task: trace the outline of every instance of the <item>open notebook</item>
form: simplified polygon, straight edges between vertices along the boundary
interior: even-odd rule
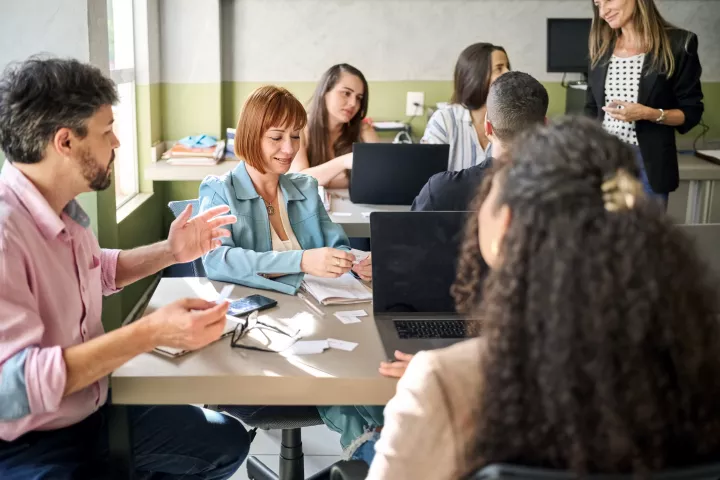
[[[163,346],[159,346],[154,349],[155,352],[165,356],[173,357],[178,357],[186,354],[192,352],[189,350],[184,350],[176,348]],[[234,317],[228,315],[226,318],[226,325],[221,336],[218,340],[232,334],[240,320]]]
[[[337,278],[325,278],[312,276],[306,274],[301,287],[317,301],[323,305],[343,305],[368,302],[372,300],[372,293],[364,284],[349,273]]]

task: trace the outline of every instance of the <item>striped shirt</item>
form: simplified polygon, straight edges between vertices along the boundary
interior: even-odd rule
[[[439,144],[450,144],[449,155],[448,171],[459,171],[469,167],[484,163],[490,156],[490,143],[487,149],[483,149],[478,138],[477,132],[472,122],[470,111],[462,105],[452,104],[434,112],[428,123],[421,141],[422,143]]]

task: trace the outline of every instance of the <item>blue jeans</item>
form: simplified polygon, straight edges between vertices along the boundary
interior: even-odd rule
[[[319,407],[295,406],[234,406],[226,405],[219,408],[240,419],[248,425],[261,424],[270,419],[277,419],[282,418],[288,420],[305,417],[309,414],[317,412],[327,427],[341,435],[340,441],[346,457],[355,460],[365,460],[369,465],[374,455],[374,444],[377,438],[375,430],[384,424],[383,406],[341,406]]]
[[[666,209],[668,202],[669,195],[667,192],[661,193],[655,192],[652,188],[649,182],[645,168],[643,159],[639,147],[633,145],[633,150],[635,151],[637,164],[640,171],[640,180],[643,186],[644,190],[648,196],[656,198],[661,201]]]
[[[241,466],[249,451],[249,438],[241,423],[226,415],[196,407],[184,406],[127,406],[129,420],[132,425],[132,446],[137,477],[143,479],[221,480],[229,478]],[[4,480],[26,480],[113,479],[116,472],[110,471],[108,417],[112,406],[106,405],[86,419],[74,425],[56,430],[30,432],[11,442],[0,441],[0,478]]]

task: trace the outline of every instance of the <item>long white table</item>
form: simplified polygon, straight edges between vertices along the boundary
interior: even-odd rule
[[[394,395],[396,380],[385,378],[378,373],[379,363],[386,358],[373,319],[370,303],[339,307],[321,307],[326,316],[318,316],[299,297],[235,286],[230,298],[235,299],[257,293],[278,300],[278,306],[261,313],[281,322],[303,311],[311,332],[304,340],[335,338],[360,344],[352,352],[330,349],[320,354],[285,357],[275,353],[258,352],[231,348],[229,336],[205,348],[174,359],[151,353],[140,355],[116,370],[111,378],[113,404],[184,404],[293,405],[383,405]],[[145,309],[149,313],[177,299],[198,296],[213,299],[225,284],[202,278],[163,278]],[[336,311],[364,309],[368,314],[361,323],[343,324],[332,313]]]
[[[328,192],[330,196],[330,209],[329,213],[332,220],[336,223],[341,225],[348,237],[353,237],[370,238],[370,223],[369,214],[372,212],[405,212],[410,211],[410,206],[355,204],[350,201],[349,192],[347,189],[329,189]]]

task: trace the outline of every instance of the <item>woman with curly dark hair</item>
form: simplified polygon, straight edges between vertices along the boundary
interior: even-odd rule
[[[459,308],[483,320],[483,336],[440,351],[423,352],[415,356],[385,412],[385,423],[368,479],[459,478],[484,465],[501,462],[572,470],[577,473],[610,472],[644,473],[717,460],[720,456],[720,333],[713,290],[691,243],[644,193],[632,149],[588,120],[566,118],[521,134],[509,152],[506,165],[496,172],[481,207],[468,226],[454,292]],[[484,262],[491,266],[480,295]]]

